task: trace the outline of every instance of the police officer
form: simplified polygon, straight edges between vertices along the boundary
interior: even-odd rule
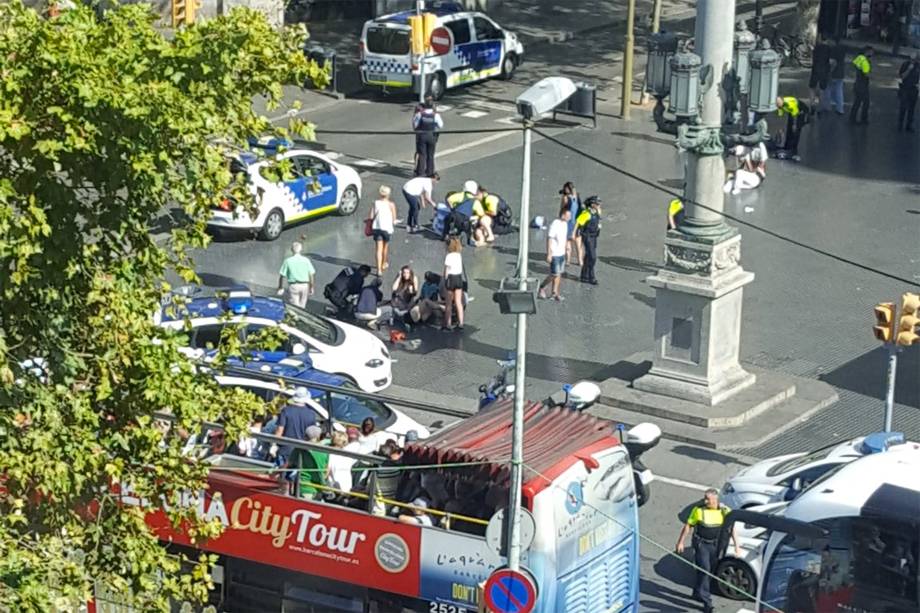
[[[590,196],[584,202],[585,207],[579,214],[576,220],[576,233],[582,238],[583,250],[583,263],[581,268],[580,281],[594,285],[598,284],[595,274],[595,267],[597,259],[597,238],[600,233],[601,202],[597,196]]]
[[[868,124],[868,114],[870,101],[869,88],[871,68],[871,59],[874,51],[870,45],[864,48],[863,52],[855,57],[852,63],[856,70],[856,77],[854,83],[854,100],[849,119],[851,123],[857,123]],[[859,112],[859,119],[856,118]]]
[[[787,122],[784,147],[784,152],[776,155],[779,159],[783,159],[787,156],[794,161],[801,161],[798,152],[798,147],[801,131],[808,121],[810,110],[806,103],[792,96],[777,97],[776,101],[777,107],[777,113],[781,118],[784,114],[788,117]]]
[[[425,99],[425,103],[417,108],[413,118],[413,128],[416,132],[416,163],[415,176],[429,176],[435,173],[434,157],[437,140],[437,131],[443,128],[443,121],[435,105],[432,97],[428,95]]]
[[[667,230],[677,230],[684,220],[686,214],[684,205],[681,199],[675,198],[670,201],[668,207],[668,213]]]
[[[725,517],[731,511],[727,506],[720,504],[717,490],[710,488],[705,491],[703,501],[692,509],[686,523],[681,530],[676,546],[676,552],[680,555],[685,549],[684,541],[688,533],[693,530],[692,544],[695,551],[695,563],[698,568],[696,582],[692,596],[703,603],[703,613],[711,613],[713,609],[710,591],[710,579],[719,558],[716,546]],[[735,555],[740,557],[740,550],[734,530],[731,534],[735,549]]]

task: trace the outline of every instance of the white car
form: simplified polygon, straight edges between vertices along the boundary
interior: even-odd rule
[[[392,364],[390,354],[381,340],[368,331],[345,323],[313,314],[275,298],[254,296],[246,289],[230,290],[226,295],[190,299],[180,310],[170,306],[162,307],[155,318],[159,326],[176,331],[188,331],[188,347],[183,351],[189,358],[200,359],[219,346],[224,326],[244,324],[239,331],[243,337],[268,327],[279,327],[286,335],[286,339],[278,351],[293,357],[306,355],[315,369],[353,381],[362,391],[375,392],[385,389],[392,381]]]
[[[254,198],[257,213],[254,218],[242,207],[227,198],[213,210],[208,225],[212,231],[257,233],[262,240],[276,240],[285,226],[331,212],[336,212],[341,215],[352,215],[357,209],[361,198],[362,182],[357,170],[337,162],[316,151],[302,148],[292,148],[266,159],[260,159],[250,154],[242,154],[231,161],[232,170],[248,174],[249,188]],[[291,177],[277,182],[272,169],[278,160],[291,160]]]
[[[246,361],[244,368],[297,379],[309,390],[311,397],[306,403],[316,414],[318,421],[326,421],[330,415],[326,403],[330,403],[335,429],[341,431],[347,426],[359,427],[366,418],[373,418],[377,429],[382,434],[377,441],[382,444],[386,438],[395,438],[403,445],[405,434],[414,430],[420,440],[430,437],[429,430],[410,417],[380,401],[351,396],[346,393],[330,392],[328,396],[322,391],[310,388],[310,384],[323,384],[348,389],[352,385],[338,377],[319,372],[296,359],[283,359],[277,362]],[[249,391],[265,401],[271,401],[279,395],[293,396],[296,387],[283,387],[276,382],[235,373],[231,375],[219,375],[215,378],[220,385],[237,387]]]
[[[721,581],[713,581],[714,586],[719,593],[728,598],[746,600],[756,596],[762,570],[762,549],[769,535],[769,530],[760,526],[739,523],[735,524],[735,534],[740,550],[740,556],[736,556],[734,547],[730,540],[728,548],[716,565],[714,573]],[[782,514],[788,504],[786,501],[757,507],[750,510],[773,514]]]
[[[844,443],[836,443],[811,452],[784,455],[765,460],[740,471],[725,483],[721,492],[721,501],[731,508],[743,509],[753,506],[790,500],[809,485],[829,471],[871,453],[896,448],[905,441],[903,433],[881,433],[855,438]]]

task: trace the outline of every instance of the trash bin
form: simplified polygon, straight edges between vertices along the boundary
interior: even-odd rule
[[[328,61],[330,65],[330,81],[326,89],[328,91],[337,92],[336,65],[336,51],[330,47],[325,47],[318,45],[307,45],[304,49],[304,53],[307,58],[314,61],[322,68]]]
[[[576,83],[576,91],[569,99],[568,109],[570,113],[587,117],[594,117],[596,104],[596,86],[582,82]]]

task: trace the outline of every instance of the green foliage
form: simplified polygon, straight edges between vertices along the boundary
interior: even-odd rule
[[[165,610],[170,599],[203,599],[208,585],[208,559],[185,561],[169,556],[146,526],[142,509],[120,504],[112,486],[122,481],[147,500],[174,499],[179,492],[202,488],[206,469],[183,454],[181,432],[196,432],[202,420],[225,420],[230,438],[236,438],[260,406],[251,395],[220,389],[177,355],[177,341],[153,326],[152,315],[169,287],[162,281],[170,268],[194,281],[190,250],[208,245],[205,224],[211,208],[230,190],[245,200],[245,192],[230,172],[224,156],[228,147],[272,130],[266,118],[253,111],[252,100],[261,96],[276,109],[285,84],[326,83],[327,75],[301,53],[305,30],[274,31],[256,12],[244,10],[177,31],[172,41],[160,35],[147,8],[133,4],[108,11],[100,23],[90,9],[80,7],[47,20],[17,1],[0,6],[0,390],[0,610],[66,610],[87,600],[97,579],[117,595],[131,594],[139,610]],[[189,222],[172,230],[166,245],[155,244],[150,223],[169,208],[181,208]],[[200,522],[191,510],[172,509],[172,520],[190,520],[191,533],[203,539],[220,528]],[[46,375],[37,378],[26,373],[20,362],[35,357],[45,359]],[[276,134],[310,138],[312,126],[298,121]],[[160,411],[171,412],[177,423],[168,433],[153,416]]]

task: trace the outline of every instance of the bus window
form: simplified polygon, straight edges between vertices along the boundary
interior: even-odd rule
[[[909,526],[896,521],[861,517],[842,517],[817,522],[829,530],[828,538],[812,539],[787,535],[775,553],[765,573],[763,599],[766,604],[784,611],[812,612],[845,610],[860,613],[889,613],[920,610],[920,596],[918,592],[918,556],[920,545],[920,525]],[[774,610],[762,606],[761,611]]]

